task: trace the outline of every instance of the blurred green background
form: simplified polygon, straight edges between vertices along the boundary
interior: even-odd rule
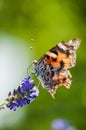
[[[71,86],[70,90],[66,90],[64,87],[60,87],[57,91],[56,95],[55,96],[55,100],[53,100],[49,93],[40,86],[42,85],[39,86],[40,92],[40,94],[35,101],[21,109],[19,109],[16,116],[18,116],[18,112],[21,111],[21,114],[24,111],[23,117],[11,126],[10,127],[10,122],[7,127],[4,123],[2,128],[0,126],[0,130],[50,130],[52,121],[57,118],[61,118],[69,120],[73,122],[76,127],[80,130],[85,130],[86,128],[86,42],[85,44],[86,38],[86,1],[84,0],[70,0],[72,1],[66,0],[30,0],[0,0],[0,35],[8,35],[13,37],[17,37],[24,41],[29,45],[32,46],[32,50],[29,54],[29,46],[28,49],[28,57],[30,57],[31,55],[32,60],[37,59],[38,59],[49,49],[55,45],[59,42],[63,40],[65,41],[73,38],[77,38],[77,37],[81,39],[81,44],[77,54],[77,62],[76,66],[72,69],[70,70],[73,76],[72,78],[73,82]],[[6,117],[9,121],[10,119],[15,117],[11,115]],[[20,43],[21,47],[25,43]],[[24,59],[22,59],[21,63],[22,65],[22,63]],[[24,70],[26,69],[28,68],[24,68]],[[30,40],[33,39],[33,41]],[[2,120],[1,118],[0,121]]]

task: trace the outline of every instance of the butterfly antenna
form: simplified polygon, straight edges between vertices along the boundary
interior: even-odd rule
[[[31,68],[33,63],[32,63],[28,66],[27,70],[27,74],[31,74],[31,69],[29,68]]]

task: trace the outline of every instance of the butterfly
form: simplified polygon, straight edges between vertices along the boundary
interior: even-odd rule
[[[48,51],[48,52],[41,57],[38,61],[34,60],[33,63],[35,74],[38,78],[40,81],[42,85],[52,96],[54,99],[54,95],[56,92],[57,88],[63,85],[68,89],[69,89],[72,81],[71,80],[72,77],[70,72],[69,69],[75,66],[76,62],[76,52],[80,44],[80,40],[77,38],[75,39],[73,39],[66,42],[63,42],[63,41],[59,43]]]

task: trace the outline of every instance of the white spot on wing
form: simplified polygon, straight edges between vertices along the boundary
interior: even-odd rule
[[[65,51],[67,50],[67,48],[63,43],[59,43],[58,46]]]
[[[49,51],[47,53],[45,53],[51,57],[56,58],[57,58],[57,55]]]

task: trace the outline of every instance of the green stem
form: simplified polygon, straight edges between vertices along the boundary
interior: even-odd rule
[[[6,102],[4,102],[4,103],[0,105],[0,110],[4,108],[4,105],[6,105]]]
[[[4,103],[0,105],[0,107],[1,107],[5,105],[5,101]]]

